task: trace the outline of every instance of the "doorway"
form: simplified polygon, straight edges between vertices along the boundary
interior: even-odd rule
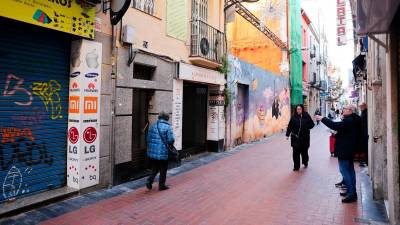
[[[149,161],[147,157],[147,136],[149,125],[148,111],[149,107],[149,103],[150,99],[154,92],[153,90],[139,89],[133,89],[132,94],[132,115],[124,115],[132,117],[132,128],[131,126],[132,133],[131,156],[130,161],[116,165],[115,172],[116,176],[114,182],[115,185],[141,178],[148,175],[150,171],[149,168]]]
[[[238,84],[238,89],[236,107],[236,126],[237,128],[235,138],[235,145],[239,145],[245,142],[245,123],[248,117],[249,92],[249,87],[248,85]]]
[[[184,82],[183,89],[183,104],[182,145],[182,149],[184,154],[194,154],[206,151],[207,127],[207,110],[208,88],[206,85],[197,84]]]

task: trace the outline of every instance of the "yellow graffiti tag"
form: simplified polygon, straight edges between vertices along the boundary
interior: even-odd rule
[[[33,94],[34,94],[40,97],[45,106],[47,112],[49,112],[49,104],[51,108],[51,119],[61,119],[62,117],[62,112],[61,99],[59,93],[61,86],[56,80],[51,80],[48,82],[33,82]]]

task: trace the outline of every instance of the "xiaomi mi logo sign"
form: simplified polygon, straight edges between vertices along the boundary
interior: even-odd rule
[[[94,114],[98,112],[98,97],[84,97],[84,113],[87,114]]]
[[[69,99],[69,113],[79,113],[79,105],[80,97],[78,96],[70,96]]]

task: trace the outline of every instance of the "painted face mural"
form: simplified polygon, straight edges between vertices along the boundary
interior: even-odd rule
[[[265,119],[265,109],[263,105],[260,105],[257,110],[257,116],[259,119],[261,124],[262,121],[263,123]]]

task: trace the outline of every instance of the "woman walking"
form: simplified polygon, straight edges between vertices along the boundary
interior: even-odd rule
[[[162,111],[159,115],[157,122],[150,127],[148,135],[148,150],[147,154],[150,160],[152,168],[151,174],[147,180],[146,186],[149,190],[152,189],[152,185],[155,178],[158,172],[160,173],[159,182],[159,190],[162,191],[170,188],[165,184],[166,180],[166,176],[168,167],[168,145],[172,145],[174,142],[174,137],[171,125],[167,122],[169,119],[169,115],[163,112]]]
[[[301,155],[302,164],[307,168],[309,159],[308,153],[308,149],[310,145],[310,129],[314,128],[314,123],[311,117],[308,113],[304,111],[304,105],[296,105],[296,111],[293,116],[292,116],[288,125],[286,135],[288,140],[290,135],[291,139],[291,145],[293,148],[293,158],[294,166],[293,171],[298,171],[300,167],[300,157]]]

